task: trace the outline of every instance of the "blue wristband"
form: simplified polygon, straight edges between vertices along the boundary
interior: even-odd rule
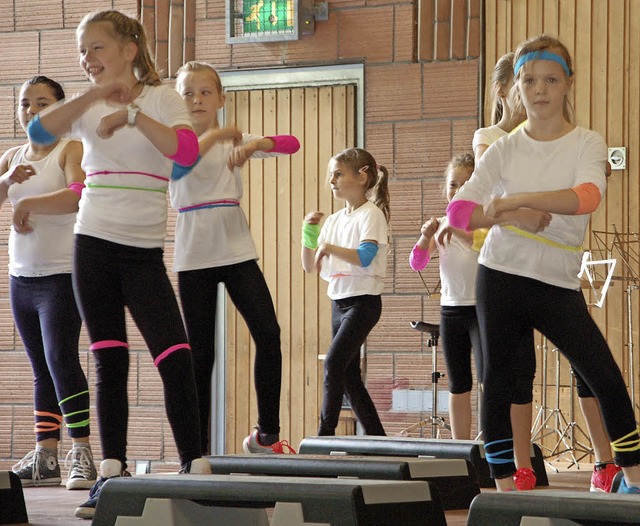
[[[378,252],[378,244],[371,242],[361,242],[357,250],[358,255],[360,260],[363,267],[369,266]]]
[[[44,145],[50,145],[57,141],[57,137],[53,135],[45,129],[41,123],[39,114],[36,114],[29,123],[27,127],[27,132],[29,139],[36,143]]]

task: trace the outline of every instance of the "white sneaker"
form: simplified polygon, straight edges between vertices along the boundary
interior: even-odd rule
[[[73,448],[69,451],[65,460],[65,467],[68,467],[68,479],[66,485],[67,490],[84,489],[91,489],[96,481],[97,474],[90,446],[89,444],[77,442],[73,444]]]

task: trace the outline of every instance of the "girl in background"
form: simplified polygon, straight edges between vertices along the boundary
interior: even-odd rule
[[[482,359],[479,330],[475,309],[475,284],[478,249],[474,249],[474,235],[478,236],[480,231],[468,232],[451,228],[445,218],[438,219],[432,217],[421,227],[421,234],[410,255],[410,266],[415,272],[424,269],[433,255],[438,251],[441,286],[441,308],[440,331],[449,384],[449,402],[452,438],[466,440],[471,439],[471,393],[473,381],[471,367],[471,352],[473,348],[478,381],[482,379]],[[472,175],[474,167],[474,158],[468,154],[461,154],[452,158],[445,171],[445,196],[448,203]]]
[[[176,443],[183,472],[210,472],[209,464],[201,455],[197,399],[191,354],[177,302],[163,262],[163,245],[166,229],[166,194],[173,160],[183,166],[191,166],[198,157],[198,144],[183,100],[171,87],[163,86],[149,53],[144,29],[139,21],[117,11],[109,10],[84,16],[76,31],[81,66],[93,85],[89,90],[29,122],[28,132],[33,141],[47,143],[68,132],[82,140],[84,148],[83,167],[87,175],[87,184],[80,201],[76,225],[73,278],[76,297],[89,334],[96,364],[96,390],[99,428],[103,452],[99,479],[90,491],[89,499],[76,510],[76,517],[92,519],[103,483],[110,478],[128,475],[126,451],[128,411],[127,382],[129,358],[125,318],[127,308],[145,340],[163,382],[166,411]]]
[[[72,278],[73,227],[85,176],[81,168],[82,146],[79,142],[60,138],[47,146],[32,141],[7,151],[0,160],[0,205],[8,199],[13,206],[13,223],[9,236],[9,275],[10,298],[13,316],[34,372],[34,405],[36,448],[13,467],[24,487],[58,485],[61,481],[57,452],[63,418],[73,445],[69,455],[71,463],[66,485],[67,489],[89,489],[96,481],[96,471],[89,442],[89,393],[86,377],[81,367],[78,352],[81,322],[73,293]],[[18,118],[25,131],[29,122],[42,110],[65,98],[61,85],[48,77],[36,76],[24,83],[19,94]]]
[[[189,62],[181,67],[177,74],[176,88],[186,102],[195,132],[199,137],[201,159],[187,176],[173,179],[170,184],[171,204],[179,213],[176,224],[174,265],[178,275],[180,296],[186,328],[193,355],[200,415],[200,439],[203,455],[209,452],[209,427],[211,399],[211,380],[215,357],[215,322],[218,285],[223,282],[230,297],[247,324],[256,345],[254,376],[258,408],[258,426],[243,442],[244,452],[271,454],[291,450],[286,441],[280,441],[279,419],[281,383],[281,359],[280,329],[269,289],[257,262],[258,257],[245,214],[239,205],[243,192],[240,168],[249,158],[262,158],[294,153],[300,148],[297,138],[287,135],[264,137],[246,134],[234,127],[220,128],[217,113],[224,105],[225,97],[219,75],[210,65],[199,62]]]
[[[318,211],[308,213],[303,221],[302,267],[307,272],[318,271],[323,279],[329,281],[328,294],[332,301],[332,341],[324,362],[324,394],[318,436],[335,435],[344,393],[348,399],[355,416],[362,426],[366,435],[385,435],[378,413],[363,382],[360,364],[360,348],[379,319],[382,307],[381,296],[384,286],[388,240],[388,222],[390,217],[387,168],[378,165],[371,153],[359,148],[350,148],[334,156],[329,163],[328,178],[334,197],[346,201],[345,208],[329,216],[320,231],[319,222],[324,214]]]

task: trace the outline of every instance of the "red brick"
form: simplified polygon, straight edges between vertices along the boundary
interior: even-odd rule
[[[435,7],[434,0],[420,0],[418,8],[418,60],[425,61],[433,60],[435,55],[434,51],[435,33]]]
[[[339,46],[338,37],[338,15],[334,13],[330,13],[328,21],[316,23],[314,34],[302,36],[299,40],[289,41],[283,48],[283,60],[289,63],[302,63],[335,62],[338,58],[338,50]],[[236,57],[234,52],[234,63]]]
[[[206,34],[208,38],[196,38],[196,57],[200,60],[209,62],[216,68],[228,68],[231,64],[231,46],[227,45],[225,41],[225,30],[224,21],[198,20],[196,23],[196,35],[202,35]]]
[[[478,110],[478,73],[479,61],[474,60],[470,61],[460,61],[437,63],[429,63],[424,65],[424,89],[423,93],[425,104],[424,117],[431,118],[476,117]]]
[[[421,73],[419,64],[408,64],[410,65],[377,66],[367,67],[365,72],[367,85],[366,96],[366,121],[396,121],[406,119],[417,119],[421,114]]]
[[[438,21],[435,25],[436,55],[436,60],[445,61],[451,58],[451,26],[449,21],[442,22]]]
[[[79,58],[78,49],[74,30],[67,29],[65,30],[43,32],[41,38],[41,50],[40,69],[41,73],[51,77],[59,82],[78,78],[82,76],[81,69],[78,62]]]
[[[0,33],[0,49],[2,49],[2,53],[0,53],[0,84],[20,83],[25,80],[25,72],[30,72],[31,77],[39,71],[39,33],[32,31],[27,32]],[[15,66],[19,63],[19,67]]]
[[[391,182],[389,189],[391,196],[393,235],[415,235],[419,230],[421,224],[422,206],[421,182],[418,180],[407,181],[403,180]],[[395,215],[393,206],[394,202],[398,204],[395,210]]]
[[[467,49],[467,58],[477,58],[480,56],[481,44],[481,23],[479,18],[471,18],[468,22]]]
[[[389,124],[371,124],[366,127],[365,140],[365,147],[375,158],[378,164],[385,166],[389,172],[390,178],[395,178],[393,125]]]
[[[467,0],[453,0],[453,11],[451,25],[451,31],[452,35],[451,42],[451,53],[453,59],[463,59],[466,57],[467,45],[467,27],[468,23],[467,4]]]
[[[206,18],[213,18],[211,19],[220,18],[226,18],[226,0],[206,0]],[[233,2],[234,4],[237,2]],[[197,17],[200,18],[200,16]]]
[[[383,295],[383,306],[381,318],[370,334],[367,340],[367,352],[391,352],[404,351],[419,352],[420,348],[419,343],[411,333],[409,322],[420,310],[421,298],[417,296],[393,296]]]
[[[413,5],[396,5],[394,9],[394,48],[393,59],[395,62],[410,61],[414,59],[414,53],[416,36],[416,32],[414,20],[415,9]]]
[[[15,3],[15,14],[16,30],[21,31],[35,29],[40,29],[44,27],[48,29],[61,29],[63,24],[62,15],[62,0],[22,0]]]
[[[393,58],[393,31],[381,31],[380,28],[389,27],[394,19],[394,11],[392,6],[369,8],[339,12],[338,40],[338,59],[362,58],[370,62],[390,62]],[[376,38],[369,38],[369,31],[375,32]]]
[[[468,153],[473,154],[472,145],[473,134],[478,127],[478,121],[476,117],[472,119],[453,120],[453,135],[452,156],[463,153]]]

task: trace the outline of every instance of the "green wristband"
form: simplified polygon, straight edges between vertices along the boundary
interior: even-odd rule
[[[317,243],[320,231],[320,224],[311,224],[303,221],[302,230],[302,242],[303,246],[313,250],[317,249],[318,243]]]

